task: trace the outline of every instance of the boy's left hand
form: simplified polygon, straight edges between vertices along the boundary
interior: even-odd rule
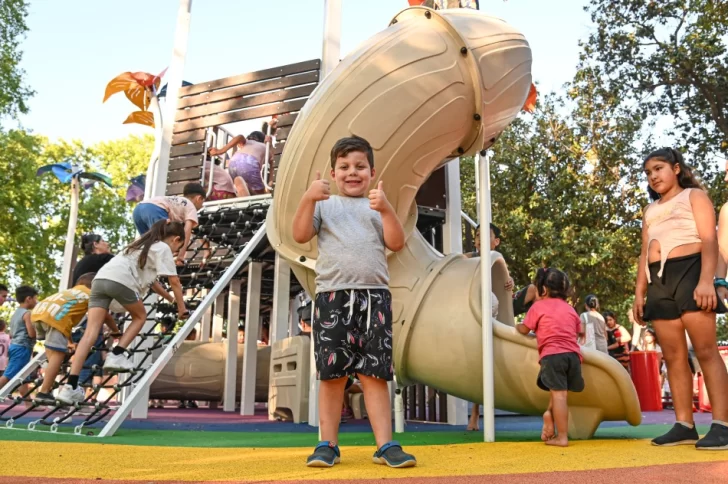
[[[377,188],[370,190],[369,195],[370,204],[370,208],[381,213],[391,209],[392,208],[386,197],[386,196],[383,190],[383,181],[379,181]]]

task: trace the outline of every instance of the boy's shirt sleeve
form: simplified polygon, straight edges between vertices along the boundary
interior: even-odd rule
[[[527,313],[524,319],[522,324],[532,331],[536,331],[538,326],[538,322],[540,315],[538,309],[540,305],[534,303]]]
[[[316,202],[313,219],[313,227],[316,234],[318,234],[320,229],[322,220],[321,207],[322,202]]]
[[[185,221],[189,220],[193,222],[195,227],[198,225],[198,215],[197,210],[192,202],[188,200],[185,200],[184,211],[185,209]]]

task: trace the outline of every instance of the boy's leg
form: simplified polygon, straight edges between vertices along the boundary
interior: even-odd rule
[[[378,448],[380,448],[384,445],[392,440],[392,427],[391,404],[387,381],[379,378],[363,375],[358,375],[362,385],[366,408]]]
[[[53,385],[66,355],[66,353],[47,348],[46,349],[46,355],[48,362],[45,371],[42,385],[39,390],[40,393],[49,394],[53,389]]]
[[[94,345],[102,326],[107,312],[107,308],[97,307],[93,307],[88,309],[87,324],[84,333],[76,348],[71,366],[70,375],[76,377],[76,382],[70,384],[75,388],[80,374],[91,347]]]
[[[568,445],[568,415],[567,394],[567,390],[551,390],[551,412],[555,421],[557,432],[557,436],[545,441],[546,445],[560,446],[564,447]]]
[[[543,415],[543,427],[541,436],[541,440],[545,442],[553,438],[555,434],[553,414],[553,392],[550,392],[550,400],[549,405],[547,409]]]
[[[479,404],[474,402],[472,404],[472,409],[470,418],[469,423],[466,429],[470,431],[475,431],[479,430],[479,420],[480,416],[479,413]]]
[[[324,380],[320,381],[319,397],[319,423],[321,431],[321,440],[338,443],[338,434],[342,408],[345,384],[348,377],[343,377],[331,380]]]

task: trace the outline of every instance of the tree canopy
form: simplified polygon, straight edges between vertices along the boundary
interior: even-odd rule
[[[23,0],[0,0],[0,119],[6,117],[15,117],[19,113],[24,113],[28,112],[27,100],[32,96],[33,92],[24,82],[24,72],[19,66],[22,59],[22,52],[20,48],[20,43],[28,29],[25,22],[27,15],[27,3]]]

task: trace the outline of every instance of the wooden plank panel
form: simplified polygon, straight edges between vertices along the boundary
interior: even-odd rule
[[[183,98],[179,100],[178,109],[184,109],[205,104],[222,101],[229,99],[256,94],[264,93],[270,91],[296,86],[313,83],[318,83],[320,71],[315,71],[293,75],[271,80],[246,84],[237,87],[216,91],[203,93]]]
[[[287,127],[280,128],[277,130],[276,135],[276,140],[280,142],[288,138],[289,135],[292,128],[292,126],[285,126]]]
[[[307,99],[298,99],[296,100],[280,102],[242,110],[199,118],[182,122],[175,123],[174,132],[176,133],[214,126],[218,126],[277,114],[281,114],[301,110]]]
[[[280,155],[285,147],[286,143],[286,140],[282,140],[277,142],[273,152],[275,156],[276,155]]]
[[[320,69],[320,60],[316,59],[263,70],[192,85],[183,87],[179,90],[179,96],[182,97],[209,91],[260,81],[293,74],[316,70]]]
[[[291,113],[282,115],[278,117],[278,129],[282,128],[286,126],[292,126],[297,118],[298,116],[298,112],[294,112],[296,113]]]
[[[170,183],[182,181],[199,181],[201,177],[201,167],[193,168],[168,172],[167,182]]]
[[[168,182],[166,189],[166,195],[182,195],[184,190],[184,186],[188,183],[184,182],[186,183],[177,183],[169,184]]]
[[[184,110],[179,110],[175,113],[177,122],[202,116],[208,116],[270,103],[283,101],[289,99],[299,98],[308,96],[312,93],[316,86],[311,84],[310,85],[295,87],[283,90],[241,98],[237,98],[221,102],[207,104]]]
[[[182,134],[174,134],[172,140],[172,144],[173,146],[185,144],[192,142],[199,141],[204,141],[206,136],[206,129],[198,129],[186,133],[182,133],[184,131],[189,131],[187,130],[179,130],[175,129],[174,133],[180,133]]]
[[[173,158],[184,156],[199,154],[203,153],[205,144],[204,142],[197,142],[195,143],[187,144],[175,146],[172,147],[170,156]]]
[[[204,156],[200,154],[196,156],[191,156],[171,159],[169,163],[169,171],[178,170],[193,167],[198,167],[202,166],[204,160]]]

